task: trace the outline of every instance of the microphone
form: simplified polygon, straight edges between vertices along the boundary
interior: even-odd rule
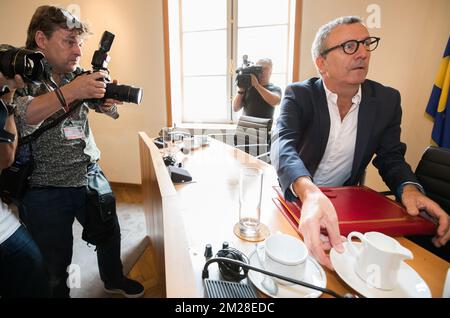
[[[215,257],[208,260],[205,264],[202,273],[202,279],[206,279],[209,277],[208,266],[212,263],[226,263],[236,265],[248,270],[253,270],[257,272],[293,283],[299,285],[325,293],[330,295],[336,298],[356,298],[356,296],[348,293],[343,296],[329,289],[320,287],[303,281],[301,281],[288,277],[271,272],[265,270],[248,264],[244,262],[237,260],[224,257]]]
[[[244,66],[248,66],[249,64],[248,59],[248,55],[243,55],[243,64]]]

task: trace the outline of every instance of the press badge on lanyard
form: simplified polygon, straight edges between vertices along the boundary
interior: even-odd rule
[[[85,135],[83,130],[81,126],[71,126],[67,127],[64,127],[63,129],[65,138],[68,140],[83,139],[85,138]]]

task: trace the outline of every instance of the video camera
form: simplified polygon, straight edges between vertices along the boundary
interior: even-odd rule
[[[104,98],[100,101],[103,101],[108,98],[115,99],[120,101],[138,104],[142,101],[143,91],[141,88],[136,88],[132,86],[124,85],[120,85],[113,83],[109,83],[111,78],[105,78],[103,79],[106,83],[106,92]],[[108,53],[112,45],[115,35],[107,31],[105,31],[100,41],[99,48],[94,54],[91,63],[93,68],[93,72],[99,71],[103,70],[109,72],[107,68],[110,60]]]
[[[243,55],[243,62],[242,67],[238,68],[236,71],[237,74],[236,81],[238,87],[244,89],[251,87],[251,74],[253,74],[257,76],[262,72],[263,68],[262,66],[257,66],[253,64],[255,63],[250,62],[247,55]]]
[[[41,77],[44,72],[44,67],[42,59],[44,58],[44,54],[40,52],[15,47],[7,45],[7,46],[2,45],[0,48],[0,71],[5,77],[12,78],[17,74],[21,76],[24,81],[35,83],[39,82]]]

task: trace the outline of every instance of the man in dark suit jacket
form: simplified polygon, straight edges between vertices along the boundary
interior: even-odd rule
[[[368,31],[358,17],[341,17],[321,27],[316,36],[312,49],[313,59],[322,78],[312,78],[303,82],[289,85],[286,89],[272,144],[271,159],[278,173],[279,181],[286,198],[291,201],[298,196],[302,202],[302,215],[299,228],[310,251],[319,262],[332,269],[331,261],[324,251],[333,247],[339,252],[343,252],[342,239],[339,233],[338,220],[335,209],[329,199],[319,190],[318,186],[356,185],[362,178],[366,168],[375,154],[373,162],[388,187],[395,192],[410,214],[417,215],[422,208],[440,221],[434,242],[436,246],[443,246],[450,239],[449,217],[438,205],[423,194],[423,190],[404,158],[406,145],[400,142],[401,107],[399,91],[366,79],[371,53],[377,46],[380,39],[369,35]],[[328,237],[320,234],[322,228],[327,229]]]

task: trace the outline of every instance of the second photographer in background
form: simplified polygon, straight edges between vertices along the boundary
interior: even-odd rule
[[[88,119],[88,113],[92,109],[114,118],[118,117],[116,104],[121,103],[114,99],[103,99],[107,88],[104,79],[108,75],[103,72],[95,72],[84,74],[79,65],[82,54],[82,48],[89,31],[86,24],[80,21],[65,9],[45,5],[36,9],[28,29],[26,49],[41,51],[45,56],[44,65],[44,78],[41,84],[29,83],[22,89],[16,91],[15,100],[17,107],[16,120],[23,137],[32,133],[39,127],[49,124],[69,110],[69,106],[73,101],[89,100],[54,127],[49,129],[33,142],[32,153],[35,165],[30,182],[30,187],[23,198],[24,212],[24,219],[32,235],[41,250],[49,270],[52,293],[52,297],[69,297],[70,290],[66,283],[68,275],[67,268],[71,264],[73,244],[72,227],[75,218],[85,227],[88,207],[87,202],[88,173],[100,174],[101,170],[97,163],[100,158],[100,152],[96,145]],[[140,297],[145,292],[142,285],[124,276],[122,270],[120,229],[116,215],[114,215],[116,224],[113,234],[105,241],[96,245],[97,256],[100,275],[107,292],[120,293],[128,297]]]
[[[280,88],[270,83],[273,65],[271,60],[267,58],[256,61],[256,66],[261,66],[262,68],[257,77],[254,73],[239,75],[237,76],[250,76],[250,81],[236,81],[238,86],[237,93],[233,100],[233,110],[236,112],[243,108],[243,115],[262,118],[273,118],[274,109],[280,102],[282,93]],[[245,55],[243,68],[249,65],[249,64]]]
[[[44,297],[48,297],[49,293],[48,279],[43,259],[38,247],[29,234],[24,225],[21,224],[17,216],[12,210],[12,206],[9,206],[0,199],[0,298]],[[17,146],[17,132],[14,120],[14,115],[15,107],[11,105],[12,99],[12,95],[16,87],[23,87],[23,82],[19,75],[16,75],[15,79],[6,79],[0,72],[0,92],[4,87],[8,86],[9,93],[2,95],[0,101],[0,129],[14,137],[8,141],[0,140],[0,172],[12,164]]]

